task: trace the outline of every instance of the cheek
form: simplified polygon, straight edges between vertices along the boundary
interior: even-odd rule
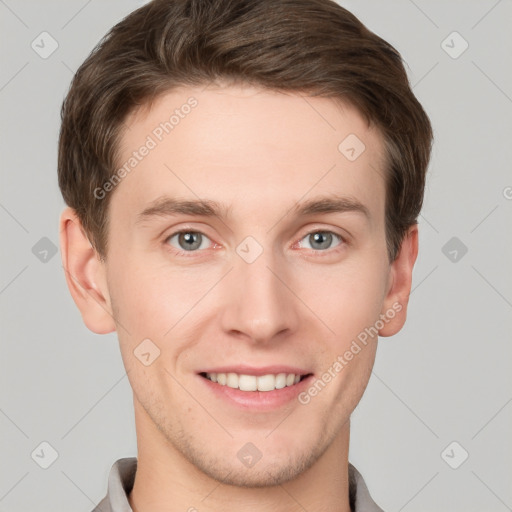
[[[110,295],[115,318],[118,325],[117,331],[125,366],[133,368],[137,374],[141,371],[141,361],[136,358],[137,354],[147,353],[159,355],[147,370],[164,372],[164,367],[174,374],[177,370],[177,359],[184,350],[193,346],[192,340],[200,339],[200,332],[195,335],[196,330],[201,328],[200,320],[204,314],[202,299],[218,278],[210,279],[204,272],[192,274],[167,266],[150,264],[142,258],[140,263],[126,261],[112,269],[109,279]],[[147,378],[156,378],[149,372]]]
[[[306,302],[311,309],[325,324],[330,330],[340,348],[346,343],[350,341],[366,328],[371,326],[378,320],[385,294],[387,275],[385,267],[371,262],[334,267],[318,272],[306,279],[302,288],[301,296],[308,298]]]
[[[184,298],[181,292],[183,288],[182,278],[177,272],[170,274],[168,269],[162,268],[156,268],[142,259],[138,262],[127,260],[113,266],[109,275],[109,289],[113,305],[115,304],[115,311],[116,319],[123,323],[132,337],[149,337],[153,336],[162,337],[184,313]]]

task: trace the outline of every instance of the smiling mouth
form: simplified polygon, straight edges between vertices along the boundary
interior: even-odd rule
[[[203,372],[198,375],[221,386],[225,386],[243,391],[263,391],[265,392],[277,390],[293,386],[313,374],[310,373],[302,375],[290,373],[286,374],[287,373],[270,374],[258,376],[233,373],[209,373]]]

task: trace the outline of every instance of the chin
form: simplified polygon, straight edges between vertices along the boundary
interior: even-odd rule
[[[231,465],[233,467],[225,467],[223,471],[220,465],[212,467],[208,465],[203,468],[199,467],[204,472],[211,478],[225,485],[246,488],[262,488],[278,486],[296,478],[314,463],[314,458],[301,457],[293,461],[288,460],[278,463],[263,464],[261,460],[256,466],[251,468],[242,468],[240,463]]]

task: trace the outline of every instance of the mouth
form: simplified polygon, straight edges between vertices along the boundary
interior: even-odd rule
[[[202,372],[198,374],[205,379],[222,386],[246,392],[270,392],[294,386],[313,375],[312,373],[269,373],[262,375],[241,374],[232,372]]]

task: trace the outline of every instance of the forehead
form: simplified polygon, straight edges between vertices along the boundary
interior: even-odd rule
[[[111,215],[119,214],[136,221],[137,214],[159,199],[166,196],[192,200],[205,199],[221,203],[237,214],[250,216],[253,221],[268,222],[270,216],[282,216],[283,212],[318,195],[339,195],[364,204],[373,217],[382,217],[384,210],[384,160],[382,136],[374,127],[370,127],[354,107],[328,99],[267,90],[248,86],[211,86],[204,88],[179,88],[163,95],[149,107],[133,112],[126,121],[120,144],[118,167],[125,170],[112,198]]]

